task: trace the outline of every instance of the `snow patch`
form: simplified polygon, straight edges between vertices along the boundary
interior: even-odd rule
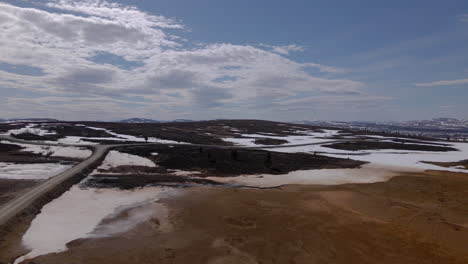
[[[67,165],[55,163],[48,163],[26,164],[22,164],[8,163],[0,162],[0,178],[7,179],[14,179],[37,180],[42,180],[47,179],[56,175],[72,167],[74,165]]]
[[[162,197],[175,192],[174,189],[158,187],[151,187],[143,188],[131,191],[127,190],[107,189],[83,189],[76,185],[61,196],[43,207],[40,214],[34,219],[22,239],[23,245],[32,251],[14,261],[15,264],[45,254],[62,252],[67,250],[67,243],[81,238],[100,237],[122,232],[129,230],[142,221],[154,216],[146,213],[139,212],[131,216],[129,221],[117,221],[119,229],[111,226],[106,226],[103,220],[109,217],[115,216],[122,212],[131,208],[153,203],[157,201]]]
[[[177,170],[173,170],[175,171],[171,171],[170,174],[177,176],[190,176],[198,174],[201,174],[201,172],[195,171],[189,171]]]
[[[156,167],[156,164],[150,160],[149,159],[138,156],[120,152],[118,151],[113,150],[108,153],[102,164],[97,168],[103,170],[107,170],[113,167],[124,166],[137,166]]]
[[[372,183],[385,181],[399,174],[391,168],[385,168],[367,164],[361,167],[363,168],[349,169],[331,169],[309,170],[303,170],[293,171],[286,174],[276,175],[269,174],[255,175],[246,175],[235,177],[208,177],[207,179],[229,184],[246,186],[261,187],[274,187],[291,184],[300,184],[335,185],[351,183]]]

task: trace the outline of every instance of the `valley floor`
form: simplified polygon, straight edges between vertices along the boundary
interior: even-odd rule
[[[130,208],[108,218],[104,222],[123,223],[144,211],[154,213],[131,229],[121,233],[108,236],[99,236],[76,240],[68,244],[66,251],[39,256],[23,263],[51,264],[56,263],[203,263],[427,263],[468,263],[468,255],[465,248],[468,243],[468,174],[451,172],[428,171],[424,173],[406,173],[384,182],[365,184],[349,184],[333,186],[311,185],[291,185],[273,189],[234,188],[199,186],[188,188],[178,188],[175,195],[169,195],[151,204],[142,205],[141,210]],[[25,226],[17,225],[18,232],[13,232],[0,243],[0,261],[7,263],[25,252],[21,247],[19,232]]]

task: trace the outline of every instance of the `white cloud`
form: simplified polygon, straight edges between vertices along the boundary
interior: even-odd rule
[[[46,2],[47,9],[37,5],[27,9],[0,2],[0,47],[0,62],[37,67],[44,72],[45,76],[26,76],[0,70],[0,86],[26,91],[46,93],[40,98],[8,98],[8,103],[3,105],[2,114],[14,113],[14,108],[23,110],[23,115],[41,112],[46,117],[57,111],[67,113],[75,119],[92,118],[100,114],[105,116],[99,119],[134,111],[130,116],[147,116],[156,113],[169,117],[182,112],[211,114],[263,107],[272,110],[298,98],[306,100],[295,102],[296,107],[310,108],[318,105],[353,101],[379,101],[380,98],[369,96],[362,92],[365,87],[364,83],[346,79],[331,79],[315,76],[307,72],[307,68],[316,68],[319,72],[336,73],[345,71],[336,67],[323,65],[314,62],[300,63],[286,57],[290,52],[303,51],[303,47],[297,45],[258,47],[250,45],[218,44],[191,45],[173,33],[168,33],[168,29],[180,29],[185,30],[185,26],[172,19],[146,13],[135,7],[96,0],[74,1],[64,0]],[[103,52],[120,56],[126,60],[139,62],[139,67],[127,68],[89,60],[95,55]]]
[[[306,50],[305,47],[298,45],[294,44],[277,46],[262,43],[258,45],[259,47],[264,48],[274,53],[287,56],[288,55],[292,52],[301,52]]]
[[[145,29],[150,28],[175,28],[180,29],[184,27],[174,20],[161,16],[150,15],[132,6],[126,6],[116,3],[112,3],[104,1],[94,0],[86,0],[82,1],[70,0],[53,0],[46,4],[49,7],[76,12],[84,14],[108,19],[112,21],[118,21],[123,24],[132,26],[132,27]]]
[[[330,66],[318,64],[316,63],[305,63],[304,62],[303,67],[309,67],[318,68],[320,72],[331,73],[345,73],[349,71],[346,69]]]
[[[305,48],[304,47],[292,44],[293,45],[280,46],[276,46],[272,48],[272,51],[283,55],[289,55],[291,51],[292,52],[300,52],[305,50]]]
[[[460,79],[456,80],[447,80],[437,81],[426,83],[418,83],[414,85],[418,86],[423,87],[444,86],[457,85],[468,84],[468,79]]]

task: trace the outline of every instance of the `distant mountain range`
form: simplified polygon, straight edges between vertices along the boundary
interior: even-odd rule
[[[430,120],[420,120],[396,122],[397,121],[379,122],[374,122],[352,121],[348,122],[338,121],[299,121],[294,123],[306,124],[320,126],[345,128],[363,130],[398,133],[408,135],[419,135],[443,138],[464,139],[468,138],[468,120],[461,120],[453,118],[438,118]]]
[[[25,119],[0,119],[0,123],[6,123],[23,122],[55,122],[60,121],[56,119],[44,118],[27,118]]]
[[[145,118],[132,118],[128,119],[120,120],[114,122],[125,123],[155,123],[174,122],[193,122],[193,120],[186,119],[164,120],[157,120]],[[0,123],[6,123],[25,122],[61,122],[61,120],[54,119],[48,118],[28,118],[26,119],[0,119]]]
[[[129,118],[131,119],[126,119],[118,121],[116,122],[125,123],[159,123],[162,121],[150,119],[144,118]]]
[[[155,123],[174,122],[191,122],[194,120],[182,119],[177,119],[169,121],[163,121],[150,119],[144,118],[129,118],[131,119],[126,119],[118,121],[118,122],[123,123]]]

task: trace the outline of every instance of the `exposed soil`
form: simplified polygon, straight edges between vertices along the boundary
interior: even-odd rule
[[[285,153],[273,152],[262,150],[233,149],[185,146],[174,145],[171,149],[165,146],[152,145],[154,146],[148,146],[128,147],[120,149],[120,151],[135,155],[143,156],[152,160],[158,165],[168,169],[176,169],[190,171],[197,171],[203,173],[203,176],[233,176],[245,174],[284,174],[295,170],[318,169],[356,168],[366,163],[366,162],[302,153]],[[156,152],[159,155],[152,155]]]
[[[356,151],[357,150],[367,150],[390,149],[404,150],[423,151],[435,151],[440,152],[453,151],[457,151],[457,149],[451,147],[437,146],[426,145],[410,144],[406,144],[389,142],[367,141],[355,141],[353,142],[344,142],[329,144],[323,146],[335,149]]]
[[[240,263],[370,263],[392,264],[397,263],[442,263],[447,264],[468,262],[466,247],[468,243],[468,174],[437,172],[415,174],[396,177],[387,182],[371,184],[351,184],[339,186],[289,186],[278,189],[261,190],[255,189],[232,189],[205,187],[185,188],[186,194],[182,197],[167,199],[163,202],[170,208],[169,220],[171,228],[162,229],[159,220],[154,219],[139,225],[133,230],[113,237],[80,240],[69,244],[69,251],[39,257],[30,261],[43,264],[82,263],[90,264],[99,263],[176,263],[202,263],[217,264]]]
[[[265,138],[259,138],[254,141],[255,144],[264,145],[280,145],[289,143],[289,141],[281,139]]]

